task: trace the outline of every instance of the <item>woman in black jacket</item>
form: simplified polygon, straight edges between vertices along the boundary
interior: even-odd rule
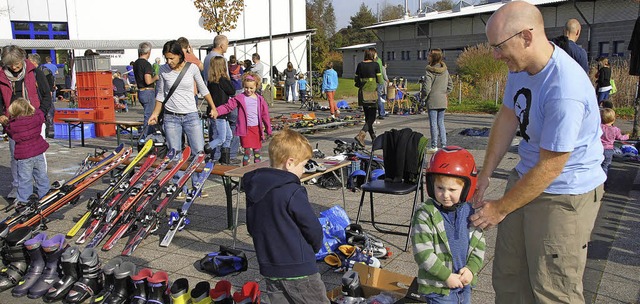
[[[378,104],[377,85],[383,82],[382,75],[379,64],[375,60],[375,49],[367,49],[364,56],[364,60],[357,66],[355,74],[355,86],[359,88],[358,93],[358,105],[363,107],[365,119],[365,123],[360,132],[355,137],[356,142],[363,147],[366,145],[364,141],[367,131],[373,140],[376,136],[373,127],[376,117]]]
[[[216,107],[226,104],[231,96],[235,95],[235,90],[230,80],[225,59],[219,56],[211,59],[208,78],[208,88]],[[230,146],[233,135],[228,120],[228,115],[221,115],[215,119],[209,118],[209,134],[210,142],[205,145],[205,152],[209,154],[213,157],[218,146],[221,146],[219,163],[230,164]],[[211,109],[207,108],[207,114]]]
[[[612,88],[611,83],[611,69],[609,65],[607,57],[602,57],[598,59],[598,71],[596,74],[596,87],[598,102],[599,106],[603,100],[609,99],[610,92]]]

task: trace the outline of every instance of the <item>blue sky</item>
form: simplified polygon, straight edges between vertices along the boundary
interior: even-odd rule
[[[405,0],[332,0],[336,17],[336,30],[346,27],[349,24],[351,16],[355,15],[362,3],[368,6],[375,15],[376,13],[376,7],[379,3],[381,9],[385,3],[392,5],[405,5]],[[408,0],[410,11],[414,14],[418,7],[418,0]]]

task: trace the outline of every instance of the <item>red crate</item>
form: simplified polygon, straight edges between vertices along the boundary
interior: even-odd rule
[[[96,120],[110,121],[114,121],[115,119],[115,110],[114,105],[109,106],[111,107],[104,107],[94,108],[96,112],[95,117]]]
[[[116,134],[116,125],[112,124],[106,124],[96,123],[95,126],[95,132],[97,137],[115,136]]]
[[[96,109],[106,107],[114,107],[114,101],[113,97],[78,97],[78,105],[83,108],[89,108]]]
[[[108,97],[113,98],[113,90],[112,88],[102,87],[96,87],[94,88],[79,88],[77,89],[77,93],[79,98],[88,97]]]
[[[64,122],[60,119],[67,118],[90,119],[94,119],[96,113],[94,109],[90,108],[57,108],[54,113],[54,122],[59,123]]]
[[[113,86],[112,81],[112,73],[109,71],[98,71],[96,72],[80,72],[76,73],[77,81],[77,86],[78,90],[85,88],[91,89],[92,88],[108,88],[112,90]]]

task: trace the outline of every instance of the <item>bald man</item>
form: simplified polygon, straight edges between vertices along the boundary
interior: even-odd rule
[[[473,200],[476,213],[471,217],[472,225],[484,229],[498,226],[492,277],[497,303],[584,303],[582,281],[587,255],[587,246],[603,193],[603,183],[606,177],[600,166],[603,159],[603,147],[600,141],[599,111],[590,80],[577,63],[565,52],[548,41],[544,31],[544,24],[541,13],[535,6],[523,1],[515,1],[506,4],[493,14],[486,24],[486,35],[496,58],[505,62],[510,70],[504,94],[503,104],[493,123],[482,169],[478,177],[478,186]],[[511,145],[517,129],[522,137],[518,149],[520,160],[510,175],[504,195],[496,200],[486,200],[483,196],[490,183],[490,178]]]
[[[569,50],[567,53],[584,69],[587,74],[589,73],[589,69],[587,55],[586,51],[582,47],[576,43],[581,33],[581,26],[580,22],[576,19],[570,19],[565,23],[564,36],[567,36]]]

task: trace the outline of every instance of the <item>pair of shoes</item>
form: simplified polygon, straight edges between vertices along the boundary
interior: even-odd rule
[[[437,152],[438,150],[438,148],[428,148],[427,151],[428,154],[433,154]]]
[[[7,198],[12,199],[18,198],[17,197],[17,189],[16,187],[12,187],[12,188],[8,195],[7,194]]]
[[[379,116],[381,115],[377,116],[377,119],[380,120],[384,120],[385,118],[385,116]]]
[[[259,286],[257,282],[249,281],[242,286],[241,291],[235,292],[233,295],[233,300],[237,303],[241,303],[254,304],[260,303],[260,293]]]
[[[231,291],[232,285],[228,280],[222,280],[217,282],[214,288],[210,290],[209,295],[211,299],[214,303],[226,304],[230,304],[234,303]]]
[[[137,274],[130,277],[133,285],[132,303],[169,303],[170,301],[169,292],[166,291],[169,289],[169,281],[168,274],[162,270],[155,273],[149,268],[144,268],[139,270]],[[182,287],[184,287],[184,281],[181,282]],[[180,281],[179,279],[175,281]]]

